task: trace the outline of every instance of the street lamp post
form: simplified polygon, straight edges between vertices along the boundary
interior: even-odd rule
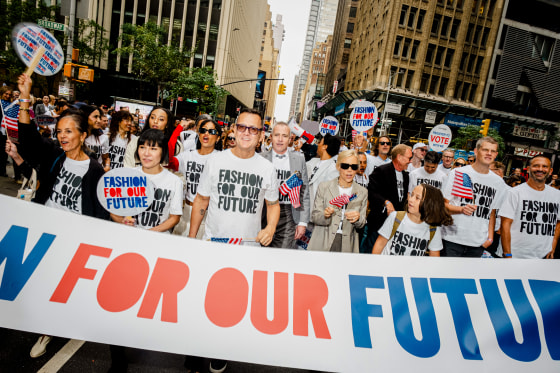
[[[386,135],[387,127],[386,128],[387,112],[387,107],[390,90],[392,83],[393,77],[396,75],[404,74],[404,71],[398,71],[400,72],[395,71],[390,74],[389,80],[388,82],[386,95],[383,113],[382,122],[382,130],[380,134],[381,135]]]

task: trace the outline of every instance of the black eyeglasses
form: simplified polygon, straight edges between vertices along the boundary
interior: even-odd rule
[[[357,171],[359,167],[359,165],[358,164],[354,164],[342,163],[340,164],[340,168],[345,170],[349,168],[353,169],[351,170]]]
[[[211,135],[216,135],[218,133],[216,129],[199,128],[199,133],[202,134],[209,133]]]
[[[236,126],[237,130],[241,133],[243,133],[248,130],[251,135],[257,135],[261,130],[262,132],[262,128],[253,127],[251,126],[247,126],[243,124],[236,124]]]
[[[391,142],[379,142],[379,145],[391,145]]]
[[[227,138],[228,141],[234,141],[237,139],[235,137],[229,136]]]
[[[455,163],[455,166],[460,167],[466,166],[465,165],[465,163]]]

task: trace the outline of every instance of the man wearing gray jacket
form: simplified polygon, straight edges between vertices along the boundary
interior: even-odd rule
[[[275,232],[272,242],[268,247],[285,248],[296,248],[296,241],[305,235],[306,229],[310,216],[310,192],[306,164],[303,154],[297,152],[289,151],[288,147],[290,140],[290,129],[287,123],[283,122],[277,122],[272,131],[272,150],[260,154],[265,158],[272,162],[277,172],[278,185],[280,185],[294,173],[299,172],[303,183],[299,192],[300,206],[297,208],[293,207],[288,196],[284,196],[279,193],[280,213],[280,219]]]

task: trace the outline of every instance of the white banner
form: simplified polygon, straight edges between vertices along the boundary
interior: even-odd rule
[[[553,260],[510,260],[380,256],[231,246],[158,233],[72,214],[0,195],[2,210],[0,221],[0,323],[2,327],[85,340],[168,352],[315,370],[345,372],[389,371],[440,372],[452,368],[453,372],[560,372],[560,262]]]
[[[513,135],[516,136],[521,137],[538,140],[546,140],[548,132],[545,130],[537,128],[515,125],[513,131]]]

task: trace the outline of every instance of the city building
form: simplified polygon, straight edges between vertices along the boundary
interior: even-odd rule
[[[329,58],[331,50],[332,36],[329,35],[326,42],[317,42],[315,48],[313,49],[309,72],[303,95],[307,100],[300,103],[299,113],[302,113],[302,120],[317,120],[317,115],[316,110],[318,101],[325,95],[325,77]]]

